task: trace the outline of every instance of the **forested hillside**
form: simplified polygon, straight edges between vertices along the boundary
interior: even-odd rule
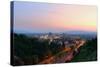
[[[59,46],[60,45],[55,45],[55,43],[51,43],[49,46],[48,40],[45,40],[41,41],[37,38],[34,38],[28,37],[22,34],[14,34],[14,43],[11,45],[15,46],[13,47],[14,55],[13,53],[14,60],[14,64],[17,65],[22,65],[22,63],[25,64],[36,64],[41,61],[52,56],[53,55],[57,53],[61,50]]]
[[[97,38],[90,40],[86,42],[84,46],[80,47],[79,52],[76,56],[75,54],[75,56],[72,61],[72,62],[76,62],[89,61],[96,61],[97,59]]]

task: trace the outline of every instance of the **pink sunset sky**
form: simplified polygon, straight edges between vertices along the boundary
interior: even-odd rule
[[[95,6],[78,5],[74,5],[60,4],[54,4],[42,3],[22,2],[15,2],[14,5],[14,31],[17,32],[39,32],[37,31],[42,32],[60,32],[72,30],[76,31],[80,30],[78,31],[91,31],[96,32],[97,28],[97,7]]]

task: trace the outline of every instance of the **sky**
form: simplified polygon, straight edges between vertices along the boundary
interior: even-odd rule
[[[14,5],[14,32],[19,33],[41,33],[54,32],[58,32],[75,31],[87,31],[96,32],[97,30],[97,7],[95,6],[80,5],[76,5],[62,4],[47,3],[33,2],[25,2],[15,1],[13,7]]]

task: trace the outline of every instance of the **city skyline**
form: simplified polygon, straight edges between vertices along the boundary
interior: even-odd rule
[[[14,32],[19,33],[34,33],[32,32],[36,33],[43,32],[41,33],[52,32],[58,32],[75,31],[84,31],[97,32],[97,25],[96,27],[97,21],[97,7],[95,6],[79,5],[75,5],[59,4],[45,3],[29,2],[21,2],[15,1],[14,4]]]

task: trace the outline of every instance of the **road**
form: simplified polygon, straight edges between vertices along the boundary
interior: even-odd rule
[[[60,52],[58,53],[57,54],[45,60],[44,60],[38,64],[51,64],[51,63],[63,63],[67,61],[71,61],[74,56],[73,55],[74,50],[78,50],[81,46],[83,46],[85,42],[85,40],[81,40],[79,45],[78,45],[73,50],[70,47],[69,48],[66,48]],[[60,55],[61,55],[61,56]],[[60,57],[59,57],[60,56]]]

